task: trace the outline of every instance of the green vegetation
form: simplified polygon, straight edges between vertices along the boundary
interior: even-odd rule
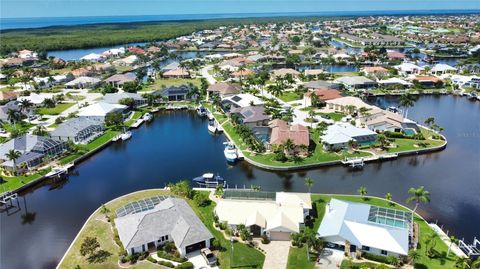
[[[408,138],[394,138],[393,143],[398,146],[395,148],[387,148],[386,150],[391,153],[393,153],[414,150],[419,150],[424,148],[428,148],[435,147],[443,145],[446,141],[431,138],[437,134],[431,131],[421,127],[421,132],[425,139],[426,140],[419,140]]]
[[[298,100],[303,98],[303,93],[294,91],[285,91],[284,93],[277,97],[280,99],[285,102],[289,102]]]
[[[333,112],[329,113],[318,113],[318,115],[323,116],[324,116],[328,117],[334,121],[340,121],[344,116],[345,118],[345,114],[338,112]]]
[[[101,24],[74,26],[61,26],[33,29],[4,30],[0,32],[2,36],[2,41],[0,45],[0,54],[4,55],[10,52],[22,49],[28,49],[38,51],[61,50],[96,47],[102,47],[139,42],[148,42],[165,40],[183,35],[189,34],[195,31],[207,29],[213,29],[222,26],[228,26],[253,23],[262,24],[273,22],[304,21],[318,20],[324,18],[306,17],[301,18],[295,17],[283,17],[281,18],[261,18],[201,20],[177,22],[147,22],[131,23]]]
[[[142,112],[138,111],[134,111],[134,113],[130,119],[125,122],[125,125],[128,127],[132,126],[138,119],[142,117]]]
[[[37,109],[37,113],[41,115],[58,115],[67,109],[73,106],[76,103],[58,103],[60,104],[56,104],[55,107],[51,108],[45,108],[45,107]]]
[[[27,184],[40,178],[46,174],[51,171],[51,168],[46,168],[48,169],[44,169],[32,174],[16,176],[11,177],[7,176],[2,176],[3,179],[0,184],[0,188],[1,192],[8,191],[12,191],[17,189]]]
[[[29,123],[25,121],[19,121],[21,122],[16,122],[16,124],[4,123],[2,124],[2,128],[6,131],[10,133],[15,132],[15,129],[18,134],[22,134],[27,132],[31,127],[36,126],[33,124]]]
[[[200,87],[201,85],[201,80],[199,79],[178,78],[158,78],[151,84],[149,84],[143,87],[141,91],[149,91],[158,90],[162,88],[173,86],[177,86],[184,85],[192,84],[195,86]]]
[[[290,247],[287,265],[287,269],[293,269],[300,268],[305,269],[314,268],[316,263],[315,258],[312,254],[310,257],[310,260],[307,259],[306,254],[306,247],[305,245],[300,248],[294,247]]]
[[[95,139],[89,143],[85,145],[80,145],[79,148],[80,150],[73,152],[67,156],[59,160],[59,163],[63,165],[71,162],[82,156],[82,155],[94,150],[95,150],[100,147],[109,142],[111,139],[119,134],[119,132],[111,130],[107,130],[100,136]]]

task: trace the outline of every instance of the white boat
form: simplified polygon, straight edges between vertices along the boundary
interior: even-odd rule
[[[147,114],[146,112],[143,116],[143,120],[147,122],[149,122],[153,120],[153,115],[147,112]]]
[[[121,134],[118,135],[112,138],[112,141],[116,142],[122,138],[121,135]]]
[[[201,187],[214,188],[218,186],[226,186],[226,182],[222,177],[218,175],[214,175],[213,173],[206,173],[201,176],[194,178],[193,181],[199,185]]]
[[[218,128],[217,122],[214,120],[209,120],[208,125],[207,127],[209,132],[214,134],[219,131]]]
[[[132,132],[131,131],[127,131],[121,134],[121,139],[124,141],[130,139],[132,135]]]
[[[68,164],[68,165],[61,167],[54,167],[50,172],[45,175],[45,177],[52,178],[56,177],[60,177],[67,174],[69,169],[69,168],[73,167],[73,164]]]
[[[238,154],[237,149],[233,143],[231,142],[225,142],[224,144],[226,145],[224,151],[224,155],[227,161],[233,163],[238,159]]]
[[[208,114],[208,110],[204,107],[203,106],[199,106],[196,110],[198,115],[202,117],[206,116]]]

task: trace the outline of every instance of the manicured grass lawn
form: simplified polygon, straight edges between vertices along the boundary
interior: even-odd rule
[[[10,133],[15,129],[19,131],[21,133],[25,133],[31,128],[36,125],[27,122],[25,121],[20,121],[22,122],[18,122],[14,125],[15,124],[6,123],[2,124],[2,128],[6,131]]]
[[[234,250],[233,263],[231,259],[231,242],[224,237],[222,233],[214,228],[213,224],[214,222],[212,213],[216,203],[212,202],[209,206],[203,207],[199,207],[192,201],[188,201],[190,205],[216,239],[220,241],[223,248],[223,251],[216,252],[219,262],[219,267],[223,269],[231,268],[262,268],[265,257],[261,252],[245,244],[236,241],[233,245]]]
[[[3,180],[4,181],[0,180],[0,193],[3,192],[8,191],[12,191],[21,187],[28,183],[29,183],[38,179],[49,172],[50,172],[51,168],[50,168],[39,171],[38,173],[37,173],[29,175],[25,175],[12,177],[2,176]]]
[[[55,106],[56,107],[50,108],[39,108],[37,111],[38,114],[43,115],[58,115],[75,104],[76,103],[60,103]]]
[[[420,128],[422,133],[426,139],[427,140],[419,140],[402,138],[398,138],[394,139],[394,143],[399,146],[396,148],[389,148],[387,151],[392,153],[413,150],[417,150],[424,149],[423,147],[417,146],[415,146],[419,143],[426,143],[429,145],[425,148],[429,148],[439,146],[445,143],[445,141],[439,140],[430,139],[430,138],[433,134],[434,133],[424,128]]]
[[[314,203],[315,211],[313,226],[314,231],[317,231],[325,214],[325,205],[333,198],[354,202],[364,203],[399,210],[408,211],[409,209],[397,203],[393,203],[393,204],[386,200],[378,198],[370,197],[366,200],[365,200],[360,196],[336,195],[312,194],[312,203]],[[414,220],[419,226],[419,234],[420,240],[418,248],[421,256],[419,260],[415,263],[418,268],[438,269],[445,268],[455,268],[455,256],[452,252],[447,258],[428,258],[425,253],[425,249],[421,248],[427,244],[425,243],[427,235],[434,232],[423,219],[421,219],[418,215],[414,215]],[[435,251],[441,255],[446,256],[446,252],[448,251],[448,246],[437,236],[436,241]],[[289,256],[289,260],[295,261],[300,260],[306,261],[306,251],[293,251],[291,248]],[[347,263],[340,268],[350,268]],[[305,266],[304,268],[313,268],[313,266]],[[421,265],[425,265],[427,267],[421,267]]]
[[[113,239],[113,234],[110,223],[106,222],[100,210],[97,210],[92,217],[87,223],[85,228],[74,242],[72,248],[66,254],[64,259],[58,268],[74,268],[79,265],[83,268],[118,268],[118,261],[120,248]],[[230,268],[231,258],[231,252],[230,242],[224,238],[222,234],[213,227],[213,216],[212,214],[215,204],[213,203],[206,207],[199,207],[192,201],[188,201],[190,205],[214,236],[221,241],[224,250],[218,253],[219,264],[220,268]],[[257,250],[238,242],[234,244],[234,251],[233,266],[237,268],[261,268],[263,264],[264,258],[263,254]],[[85,237],[92,236],[97,238],[102,249],[107,251],[112,254],[106,261],[100,264],[89,264],[84,257],[80,255],[80,247]],[[149,190],[131,194],[118,200],[107,202],[106,207],[110,210],[110,214],[114,214],[115,210],[125,205],[130,202],[158,195],[172,195],[168,191],[160,190]],[[164,268],[158,265],[145,261],[132,265],[130,268]]]
[[[303,94],[302,93],[298,93],[293,91],[287,91],[278,97],[282,100],[282,101],[287,102],[295,101],[303,98]]]
[[[143,113],[139,111],[134,111],[134,113],[132,117],[128,120],[125,123],[126,126],[129,127],[135,123],[142,115]]]
[[[292,247],[290,247],[289,256],[288,258],[287,269],[294,269],[301,268],[303,269],[314,268],[316,262],[315,260],[315,256],[312,254],[309,261],[307,258],[306,252],[306,248],[305,244],[302,248]]]
[[[330,117],[333,121],[340,121],[344,116],[345,118],[345,114],[337,112],[332,112],[330,113],[318,113],[318,115],[326,115]]]
[[[295,163],[292,161],[281,162],[275,160],[275,154],[272,153],[268,154],[264,154],[254,155],[249,152],[244,151],[248,148],[245,143],[242,142],[239,135],[235,132],[232,124],[229,122],[223,125],[224,130],[228,133],[235,143],[244,153],[244,155],[253,160],[262,164],[284,167],[299,165],[313,164],[332,161],[341,160],[347,157],[360,157],[369,156],[369,154],[364,152],[340,152],[338,153],[325,151],[320,143],[316,142],[318,140],[319,134],[317,130],[311,131],[311,143],[313,143],[315,148],[310,156],[303,158],[300,163]]]
[[[198,87],[202,84],[201,83],[200,79],[179,78],[157,78],[154,82],[154,83],[143,88],[142,91],[147,91],[158,90],[164,87],[186,85],[190,83]]]

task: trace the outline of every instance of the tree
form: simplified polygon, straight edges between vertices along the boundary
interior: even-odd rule
[[[22,154],[18,151],[13,149],[11,149],[4,155],[6,156],[8,160],[12,161],[13,165],[13,173],[16,174],[16,161],[21,155]]]
[[[285,154],[289,155],[292,150],[293,150],[295,146],[293,142],[293,140],[289,139],[287,139],[282,145],[285,152]]]
[[[416,97],[408,93],[405,93],[400,97],[399,104],[400,107],[404,107],[405,108],[404,117],[407,117],[408,115],[408,109],[409,107],[413,107],[416,101]]]
[[[190,199],[192,198],[193,192],[193,191],[188,180],[183,180],[173,184],[174,183],[169,183],[167,186],[169,187],[173,194]]]
[[[26,99],[22,99],[24,100],[21,100],[19,104],[20,110],[21,111],[25,113],[27,113],[29,110],[33,105],[33,104],[30,100]]]
[[[408,256],[412,265],[415,267],[415,264],[416,262],[421,256],[418,250],[414,249],[412,249],[408,252]]]
[[[135,100],[132,98],[123,98],[119,100],[119,104],[121,104],[127,106],[131,108],[135,105]]]
[[[100,247],[100,245],[96,237],[86,237],[82,243],[81,246],[80,250],[80,254],[83,256],[89,256],[95,253],[96,249]]]
[[[313,129],[313,122],[314,124],[316,114],[314,110],[313,109],[308,112],[309,118],[311,122],[311,126]]]
[[[135,81],[127,81],[129,82],[125,82],[122,87],[125,92],[135,93],[141,89],[140,85]]]
[[[395,204],[392,202],[393,197],[391,193],[389,192],[385,194],[385,199],[388,200],[391,205]]]
[[[367,191],[366,187],[362,186],[356,191],[362,196],[363,201],[364,200],[366,200],[366,198],[364,197],[367,193]]]
[[[379,144],[380,143],[382,149],[385,149],[389,144],[388,138],[383,134],[378,134],[376,140]]]
[[[305,180],[305,185],[308,189],[308,192],[311,193],[311,188],[313,187],[314,183],[313,179],[310,177],[306,177]]]
[[[425,243],[426,247],[425,249],[426,253],[429,257],[431,256],[436,245],[436,241],[438,236],[434,231],[426,236]]]
[[[47,130],[44,126],[40,125],[38,125],[34,130],[32,133],[33,135],[42,136],[46,136],[48,135],[48,131]]]
[[[111,112],[106,115],[105,120],[105,125],[108,127],[112,127],[117,130],[124,126],[124,121],[123,116],[121,112],[115,111],[117,112]]]
[[[424,122],[426,124],[424,125],[430,126],[434,124],[435,123],[435,119],[432,117],[427,118]]]
[[[422,186],[418,188],[413,188],[413,187],[409,189],[408,193],[411,194],[411,198],[410,196],[406,201],[408,203],[415,201],[415,206],[412,212],[415,212],[418,207],[420,203],[426,203],[430,202],[430,193],[424,189],[424,186]]]
[[[461,269],[466,269],[470,268],[470,266],[471,260],[469,258],[465,257],[457,257],[455,263],[455,267]]]
[[[19,111],[13,109],[9,109],[7,112],[7,118],[10,123],[13,123],[14,127],[14,130],[16,130],[16,122],[20,120],[21,119],[21,115]]]
[[[42,105],[46,108],[54,108],[56,104],[55,100],[52,98],[46,98],[42,103]]]

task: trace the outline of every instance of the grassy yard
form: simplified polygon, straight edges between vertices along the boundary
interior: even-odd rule
[[[439,255],[437,256],[445,256],[442,258],[428,258],[425,253],[425,250],[421,247],[426,245],[425,242],[427,235],[434,232],[422,218],[415,214],[414,220],[419,226],[420,231],[419,234],[420,240],[418,248],[421,255],[420,259],[416,263],[416,268],[440,269],[443,268],[455,268],[455,256],[452,252],[448,257],[445,257],[448,247],[441,239],[437,237],[435,250]],[[409,209],[397,203],[391,203],[383,199],[370,197],[366,201],[359,196],[337,195],[313,194],[312,197],[312,203],[314,203],[315,211],[313,226],[313,230],[317,231],[325,214],[325,205],[333,198],[354,202],[364,203],[399,210],[407,211]],[[313,268],[313,263],[306,262],[307,259],[305,250],[301,251],[303,249],[296,249],[296,251],[292,251],[292,248],[289,255],[289,261],[304,261],[305,265],[306,266],[301,268]],[[352,268],[348,262],[345,262],[341,268]]]
[[[299,100],[303,98],[303,95],[304,94],[293,91],[287,91],[280,95],[279,98],[280,99],[285,102],[289,102]]]
[[[147,91],[158,90],[165,87],[174,86],[185,85],[191,83],[196,86],[198,87],[202,84],[201,83],[200,79],[177,78],[176,78],[158,78],[153,82],[155,83],[146,86],[141,90],[143,91]]]
[[[129,120],[125,121],[125,125],[128,127],[132,126],[141,116],[142,118],[143,113],[139,111],[134,111],[134,114],[133,115]]]
[[[427,140],[419,140],[403,138],[398,138],[394,139],[394,143],[398,146],[395,148],[389,148],[387,151],[392,153],[413,150],[419,150],[424,148],[417,145],[422,142],[428,144],[427,148],[436,147],[441,145],[445,143],[445,141],[432,139],[431,138],[434,133],[424,128],[421,128],[421,131],[424,136]]]
[[[74,268],[79,265],[83,268],[118,268],[118,263],[120,248],[113,239],[114,236],[111,228],[111,224],[107,222],[100,210],[97,210],[92,217],[86,224],[85,228],[74,242],[72,248],[66,254],[64,259],[58,268]],[[219,252],[218,256],[220,268],[230,268],[231,258],[231,253],[230,242],[224,238],[222,234],[213,228],[213,217],[212,212],[215,204],[213,203],[206,207],[198,207],[193,201],[188,201],[190,205],[214,236],[221,241],[224,251]],[[234,246],[233,266],[237,268],[259,268],[263,265],[264,257],[259,251],[241,243],[236,242]],[[89,264],[84,257],[80,255],[80,247],[85,237],[92,236],[97,238],[102,249],[107,251],[112,254],[106,261],[100,264]],[[106,207],[110,210],[111,214],[117,209],[125,205],[130,202],[157,195],[171,195],[168,191],[160,190],[149,190],[131,194],[117,200],[107,203]],[[165,268],[160,266],[146,261],[141,261],[129,268]]]
[[[73,106],[76,103],[60,103],[55,106],[56,107],[50,108],[39,108],[37,111],[38,114],[43,115],[58,115],[67,109]]]
[[[47,168],[36,173],[28,175],[24,175],[18,176],[13,177],[3,176],[3,180],[0,180],[0,192],[8,191],[12,191],[17,189],[27,184],[40,178],[49,172],[50,172],[51,168]]]
[[[301,268],[303,269],[314,268],[316,261],[315,262],[315,257],[313,254],[310,256],[310,260],[307,259],[306,250],[306,246],[301,247],[303,248],[291,247],[290,248],[289,255],[287,265],[287,269],[294,269]]]
[[[36,125],[26,122],[27,121],[22,121],[20,122],[15,123],[17,124],[4,123],[1,125],[4,130],[10,133],[15,129],[19,131],[21,133],[25,133],[31,128]]]
[[[345,114],[337,112],[325,113],[320,113],[322,112],[318,113],[318,115],[323,116],[327,116],[334,121],[340,121],[343,117],[347,116]]]
[[[281,162],[275,160],[275,154],[271,153],[267,154],[261,154],[255,155],[249,152],[246,152],[247,147],[245,143],[243,143],[239,135],[235,131],[233,126],[229,121],[223,125],[224,130],[228,133],[235,143],[240,149],[244,151],[244,155],[253,160],[262,164],[275,166],[284,167],[299,165],[315,164],[320,163],[332,161],[341,160],[347,157],[360,157],[369,156],[369,154],[364,152],[353,152],[349,151],[336,153],[334,152],[329,152],[324,150],[322,145],[318,141],[319,133],[315,130],[311,132],[311,146],[314,148],[311,155],[302,159],[301,163],[296,163],[292,161]]]

